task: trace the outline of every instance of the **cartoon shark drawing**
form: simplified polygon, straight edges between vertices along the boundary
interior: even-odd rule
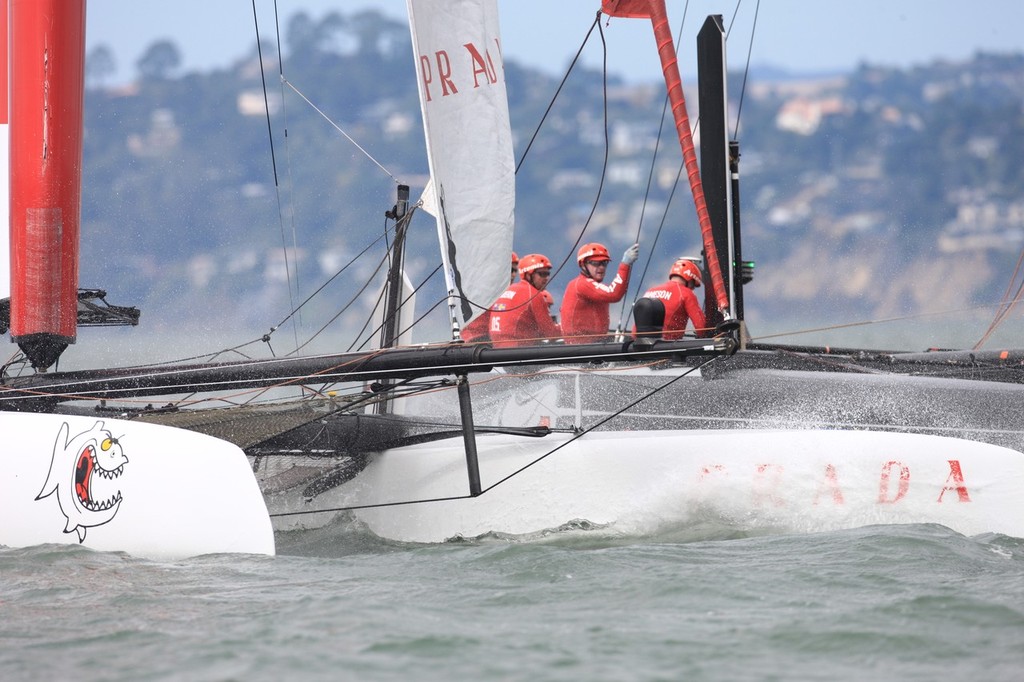
[[[66,421],[61,427],[55,443],[48,476],[36,500],[45,498],[55,493],[59,506],[66,519],[65,533],[77,532],[80,543],[84,542],[87,528],[108,523],[116,514],[122,499],[121,492],[113,483],[123,472],[123,467],[128,461],[117,438],[99,420],[92,428],[69,439],[69,426]]]

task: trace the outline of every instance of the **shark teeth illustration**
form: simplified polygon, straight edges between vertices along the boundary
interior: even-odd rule
[[[123,465],[114,470],[108,471],[99,467],[96,471],[100,476],[107,479],[111,479],[118,478],[123,472]],[[94,458],[93,458],[95,463],[95,456]]]
[[[122,498],[120,491],[118,491],[106,499],[101,501],[93,499],[92,480],[94,476],[101,479],[112,480],[120,477],[124,469],[124,464],[112,470],[103,469],[98,459],[94,448],[90,446],[86,451],[89,462],[88,470],[83,476],[81,483],[77,488],[79,500],[83,507],[90,511],[104,511],[112,508],[120,502]]]
[[[119,492],[107,500],[102,502],[99,502],[91,500],[83,500],[82,503],[89,511],[103,511],[112,508],[117,504],[121,502],[122,498],[121,493]]]

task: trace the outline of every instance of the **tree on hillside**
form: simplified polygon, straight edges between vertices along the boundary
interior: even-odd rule
[[[164,80],[181,65],[181,54],[176,44],[169,40],[164,39],[153,42],[136,63],[136,67],[141,77],[146,80]]]
[[[323,51],[329,51],[336,41],[338,32],[345,28],[346,21],[339,12],[329,12],[317,23],[308,13],[300,11],[292,15],[288,22],[285,41],[290,56],[297,57]]]
[[[86,57],[85,72],[86,81],[91,84],[101,86],[105,80],[116,72],[117,66],[112,50],[106,44],[102,44],[95,47],[87,53]]]
[[[363,10],[352,15],[348,22],[348,30],[356,38],[358,47],[356,53],[361,56],[368,55],[380,55],[385,56],[394,52],[396,45],[407,45],[409,41],[408,28],[404,23],[398,22],[387,17],[375,10]]]

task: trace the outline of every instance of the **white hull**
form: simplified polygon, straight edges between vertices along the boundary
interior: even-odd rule
[[[743,431],[591,432],[501,483],[495,484],[570,439],[565,435],[530,440],[501,435],[478,437],[482,495],[476,498],[354,509],[355,516],[381,537],[402,541],[436,542],[459,536],[472,537],[487,533],[531,534],[579,519],[603,526],[615,534],[642,536],[711,519],[746,532],[815,532],[877,524],[938,523],[968,535],[995,532],[1024,538],[1024,455],[1011,449],[973,441],[927,435],[857,431]],[[267,499],[272,514],[468,496],[466,465],[461,438],[380,452],[356,478],[307,502],[285,492]],[[275,526],[280,530],[325,524],[331,513],[275,516]]]
[[[114,419],[59,415],[0,412],[0,432],[4,445],[2,469],[0,473],[0,546],[21,547],[45,544],[77,544],[101,551],[122,551],[142,558],[173,559],[203,554],[231,552],[274,554],[273,532],[264,501],[243,452],[235,445],[204,435],[169,427]]]

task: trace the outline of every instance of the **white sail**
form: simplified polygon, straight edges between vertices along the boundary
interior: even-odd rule
[[[424,207],[436,216],[452,319],[461,327],[493,302],[508,285],[508,269],[512,247],[514,200],[514,162],[499,31],[498,13],[495,0],[407,0],[431,178],[423,197]]]

